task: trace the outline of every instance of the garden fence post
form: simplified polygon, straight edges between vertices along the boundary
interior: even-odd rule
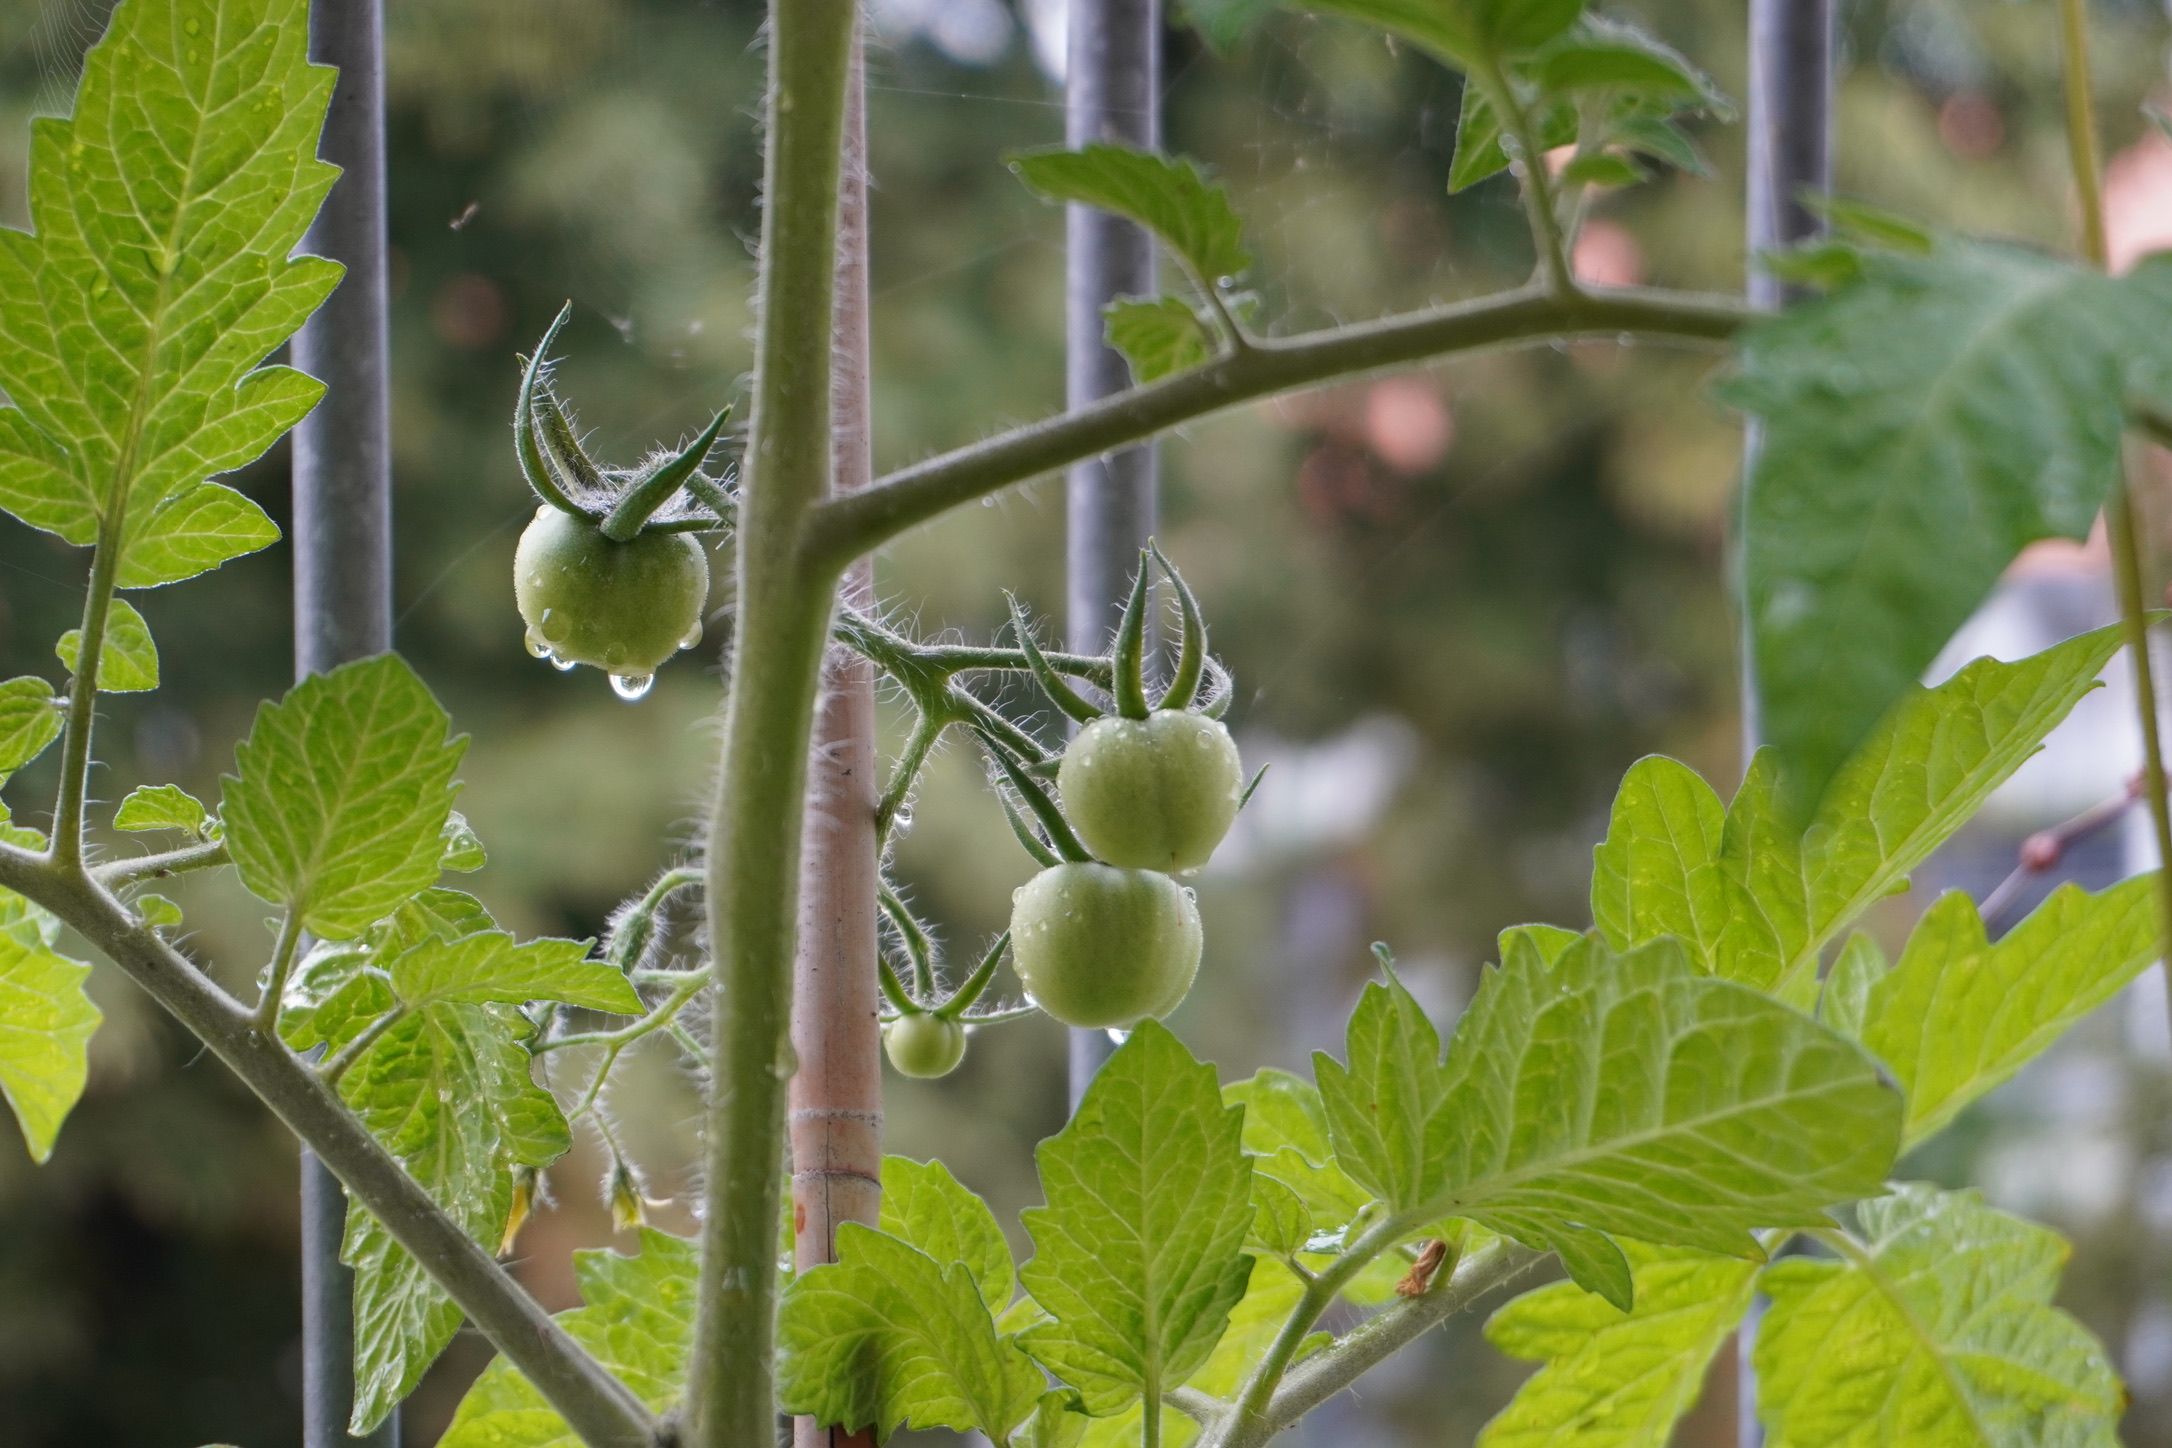
[[[1148,443],[1076,464],[1067,475],[1066,635],[1072,650],[1096,654],[1107,648],[1156,517],[1158,456],[1156,444]],[[1161,0],[1070,0],[1065,74],[1067,143],[1075,148],[1099,140],[1158,150],[1162,27]],[[1128,364],[1104,342],[1103,307],[1119,296],[1153,296],[1157,289],[1154,241],[1143,228],[1105,212],[1076,204],[1066,207],[1067,404],[1074,409],[1129,387]],[[1074,1107],[1113,1044],[1099,1029],[1070,1032],[1070,1096]]]
[[[878,879],[876,722],[873,666],[857,655],[834,646],[826,657],[810,766],[791,1035],[798,1068],[788,1088],[795,1268],[801,1271],[833,1260],[836,1226],[849,1220],[873,1227],[879,1218],[883,1112],[877,945]],[[833,492],[864,488],[872,478],[864,54],[856,41],[845,107],[838,221],[833,364]],[[794,1423],[795,1448],[873,1448],[872,1432],[848,1433],[803,1416]],[[840,583],[843,600],[863,609],[872,605],[872,560],[862,557]]]
[[[1833,67],[1835,14],[1832,0],[1750,0],[1746,246],[1748,298],[1760,308],[1776,308],[1786,299],[1786,289],[1757,263],[1761,253],[1799,243],[1822,232],[1823,219],[1802,200],[1831,190]],[[1737,1340],[1736,1435],[1740,1448],[1759,1448],[1764,1439],[1756,1411],[1755,1375],[1751,1359],[1762,1303],[1754,1304]],[[1750,621],[1745,611],[1739,640],[1744,766],[1759,744],[1760,735]],[[1760,441],[1754,422],[1745,431],[1743,476],[1747,480]]]
[[[295,338],[294,365],[328,384],[324,401],[294,432],[292,529],[297,678],[384,651],[391,646],[391,533],[382,0],[311,0],[311,59],[339,69],[320,152],[344,171],[303,243],[305,251],[341,261],[347,271],[338,288]],[[330,1172],[305,1150],[301,1159],[304,1448],[344,1445],[352,1395],[352,1275],[339,1261],[346,1211],[345,1193]],[[396,1448],[400,1434],[396,1412],[363,1441],[374,1448]]]

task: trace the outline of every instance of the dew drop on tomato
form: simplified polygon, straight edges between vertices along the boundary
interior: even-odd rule
[[[637,701],[648,693],[653,683],[653,674],[614,674],[610,676],[611,687],[617,696],[629,702]]]

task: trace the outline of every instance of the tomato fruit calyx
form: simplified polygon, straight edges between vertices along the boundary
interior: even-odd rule
[[[883,1028],[884,1051],[899,1074],[916,1079],[936,1079],[950,1074],[963,1060],[967,1044],[965,1027],[957,1019],[926,1012],[916,1012],[898,1017]]]
[[[1013,967],[1033,1001],[1050,1016],[1073,1027],[1122,1029],[1172,1012],[1188,994],[1200,962],[1202,943],[1200,919],[1190,892],[1162,873],[1089,862],[1061,864],[1041,872],[1014,894],[1011,926]]]
[[[1084,845],[1099,859],[1121,867],[1172,872],[1194,870],[1204,865],[1235,819],[1245,786],[1242,763],[1235,743],[1221,722],[1189,711],[1161,710],[1141,721],[1109,716],[1083,728],[1063,753],[1057,781],[1066,817]]]

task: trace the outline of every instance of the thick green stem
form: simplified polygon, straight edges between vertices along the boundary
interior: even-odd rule
[[[2159,858],[2159,933],[2172,933],[2172,798],[2167,795],[2167,773],[2159,719],[2159,702],[2150,652],[2144,550],[2139,521],[2141,510],[2132,467],[2123,465],[2119,486],[2106,508],[2108,537],[2114,560],[2122,627],[2134,675],[2137,720],[2143,748],[2146,792]],[[2071,164],[2076,185],[2085,256],[2099,269],[2109,269],[2109,247],[2104,215],[2101,152],[2091,95],[2086,0],[2060,0],[2063,77]],[[2164,965],[2172,981],[2172,957]]]
[[[171,945],[141,923],[102,884],[80,871],[52,866],[19,849],[0,846],[0,884],[45,906],[121,969],[223,1061],[347,1187],[592,1448],[657,1448],[662,1440],[650,1415],[623,1385],[585,1353],[425,1191],[368,1131],[310,1065],[256,1025],[252,1013],[225,996]]]
[[[787,1034],[798,897],[802,813],[817,675],[828,636],[837,561],[810,562],[804,542],[807,518],[828,489],[831,463],[831,327],[842,126],[856,11],[851,0],[776,0],[770,11],[770,76],[756,379],[738,543],[739,619],[719,778],[707,839],[707,910],[717,984],[700,1296],[687,1404],[688,1448],[748,1448],[774,1438],[773,1330],[786,1080],[793,1070]]]
[[[225,841],[205,842],[149,855],[107,862],[93,869],[91,873],[105,888],[114,889],[147,879],[166,878],[202,869],[217,867],[228,863],[229,855]]]
[[[258,1029],[268,1034],[275,1034],[288,978],[298,955],[303,934],[302,923],[298,912],[290,910],[282,917],[272,956],[265,974],[265,983],[253,1018]]]
[[[1276,340],[1258,339],[1250,349],[1066,413],[1018,428],[893,473],[864,492],[826,504],[814,519],[809,544],[832,568],[872,550],[896,535],[954,507],[1249,401],[1327,381],[1448,356],[1537,341],[1586,337],[1647,337],[1708,344],[1726,341],[1757,314],[1739,299],[1636,288],[1589,289],[1563,295],[1535,286],[1402,316]]]

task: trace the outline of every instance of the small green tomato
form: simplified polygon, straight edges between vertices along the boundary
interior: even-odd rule
[[[1011,922],[1014,969],[1042,1010],[1067,1025],[1083,1028],[1129,1028],[1145,1018],[1166,1016],[1184,1000],[1196,974],[1202,950],[1201,922],[1191,893],[1165,874],[1092,863],[1068,863],[1045,870],[1014,894]]]
[[[948,1075],[961,1063],[966,1050],[966,1030],[957,1020],[924,1013],[900,1016],[883,1029],[885,1051],[893,1067],[908,1078],[933,1079]]]
[[[676,652],[698,640],[709,584],[708,560],[701,546],[691,535],[645,531],[624,544],[610,540],[591,522],[545,504],[522,533],[515,559],[516,602],[527,627],[531,652],[549,656],[562,667],[585,663],[607,671],[617,680],[645,680]]]
[[[1204,865],[1235,818],[1244,783],[1241,759],[1231,736],[1219,721],[1188,711],[1163,709],[1142,720],[1106,716],[1084,727],[1063,752],[1058,777],[1064,812],[1082,842],[1102,861],[1132,869],[1187,871]]]

